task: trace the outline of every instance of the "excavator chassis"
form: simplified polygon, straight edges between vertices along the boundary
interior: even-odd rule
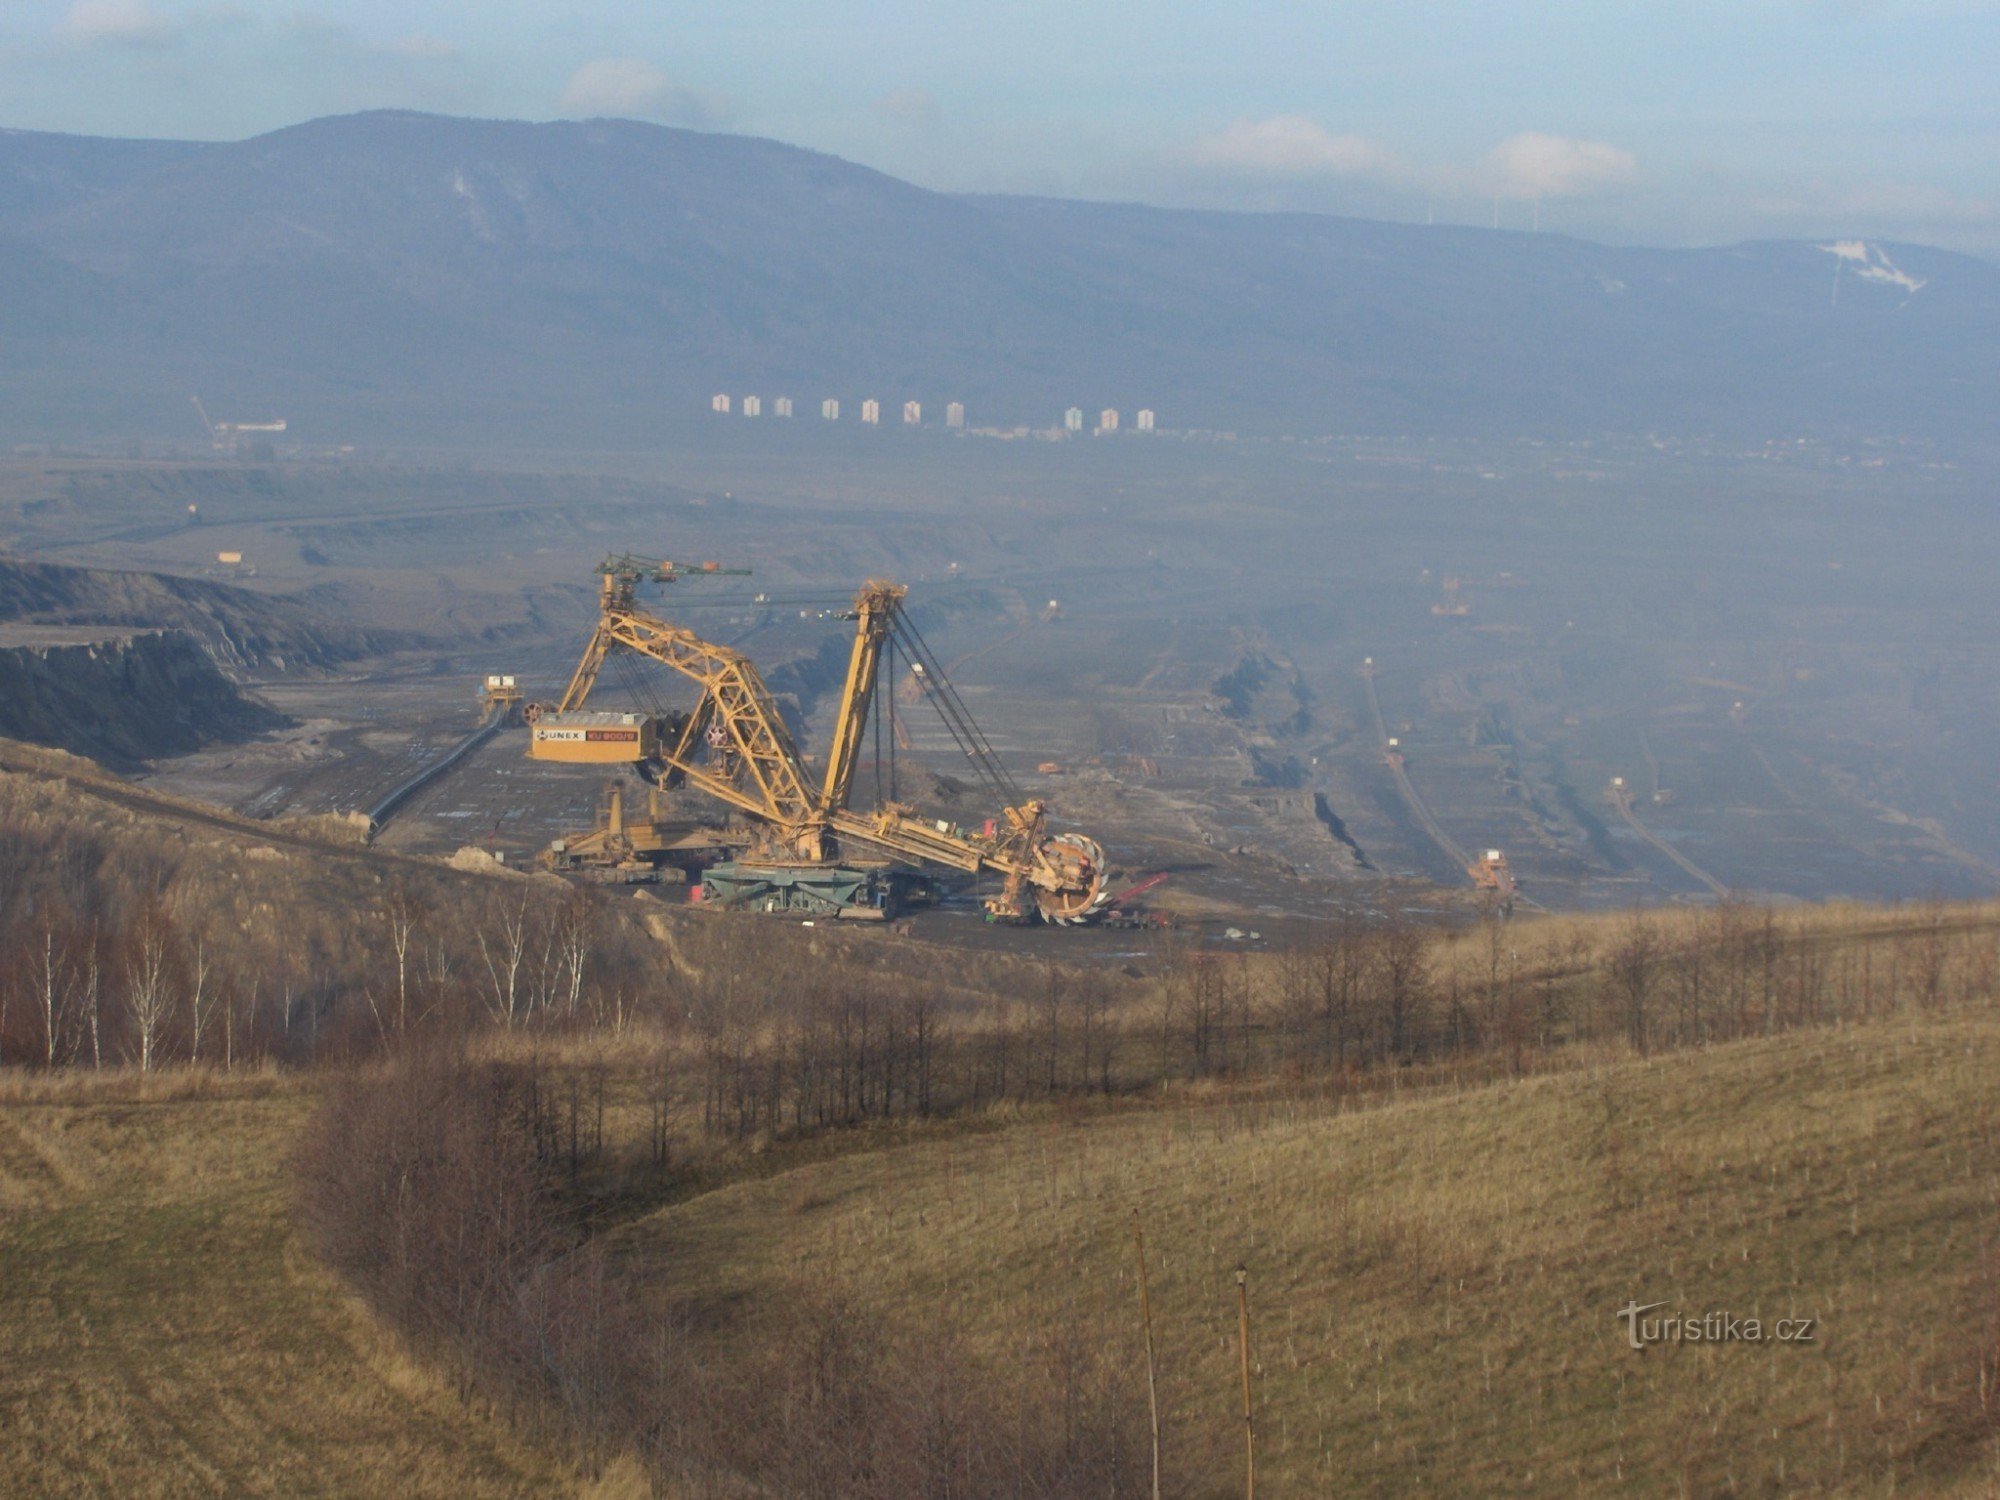
[[[729,862],[709,867],[696,890],[696,900],[702,904],[759,912],[880,922],[918,906],[936,904],[939,886],[934,878],[918,872],[887,867],[822,864],[767,865],[744,862]]]

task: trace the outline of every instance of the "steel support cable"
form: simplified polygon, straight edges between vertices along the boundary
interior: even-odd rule
[[[895,628],[902,636],[906,652],[926,669],[928,696],[963,754],[1008,800],[1008,806],[1019,806],[1025,799],[1000,762],[997,755],[916,627],[900,612],[895,618]]]
[[[939,689],[935,698],[941,713],[968,749],[967,753],[979,764],[998,789],[1006,793],[1014,804],[1022,800],[1019,788],[1015,785],[943,667],[919,634],[916,638],[928,658],[927,671],[934,677]]]
[[[1022,795],[1001,765],[962,702],[950,689],[928,694],[948,731],[976,772],[1013,805],[1018,805]],[[932,662],[931,675],[936,676],[939,669]]]
[[[902,638],[905,651],[924,672],[924,696],[931,704],[961,752],[973,764],[975,769],[991,779],[997,779],[997,771],[982,760],[976,734],[969,731],[966,717],[951,700],[953,695],[941,669],[925,646],[912,630]],[[903,623],[899,616],[895,627],[900,634]]]
[[[664,704],[654,686],[630,651],[620,651],[613,656],[613,669],[627,694],[648,717],[659,718],[664,715]]]

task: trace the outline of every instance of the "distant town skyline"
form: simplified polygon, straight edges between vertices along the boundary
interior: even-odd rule
[[[709,411],[719,415],[739,414],[750,419],[764,416],[763,396],[750,392],[739,397],[727,392],[716,392],[708,398]],[[946,430],[963,431],[967,426],[967,410],[964,402],[955,400],[945,403],[943,425]],[[1095,430],[1099,434],[1116,434],[1121,428],[1121,414],[1116,408],[1103,408],[1099,415]],[[905,426],[924,426],[923,405],[920,399],[906,399],[902,408],[902,421]],[[795,398],[784,395],[773,397],[771,407],[773,417],[789,419],[795,415]],[[1138,408],[1135,430],[1146,434],[1158,430],[1157,415],[1153,408]],[[867,425],[880,425],[880,399],[864,399],[861,404],[861,422]],[[1061,427],[1049,431],[1082,432],[1083,410],[1071,407],[1064,414]],[[823,398],[819,406],[823,421],[838,422],[842,406],[839,398]],[[1016,423],[1011,430],[1026,432],[1034,429]],[[283,431],[284,423],[277,423],[276,430]]]
[[[704,16],[623,0],[565,9],[507,0],[13,0],[0,19],[0,126],[101,135],[238,138],[318,116],[380,106],[535,119],[617,116],[772,137],[855,160],[934,189],[1139,200],[1184,207],[1314,211],[1558,231],[1622,242],[1689,244],[1758,237],[1863,235],[2000,253],[2000,108],[1988,77],[2000,47],[2000,4],[1990,0],[1740,0],[1731,4],[1561,0],[1501,6],[1446,0],[1416,12],[1378,0],[1312,8],[1255,0],[1232,6],[1019,3],[940,13],[899,0],[859,10],[812,0],[746,0]]]

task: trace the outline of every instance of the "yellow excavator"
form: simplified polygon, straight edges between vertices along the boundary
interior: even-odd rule
[[[694,788],[741,814],[756,828],[754,839],[711,830],[677,832],[660,820],[656,795],[646,820],[627,821],[618,796],[598,829],[554,844],[543,860],[558,870],[661,864],[732,846],[744,852],[703,872],[702,891],[709,901],[769,910],[879,919],[895,905],[900,886],[886,873],[893,865],[999,876],[1001,889],[984,903],[989,921],[1073,924],[1091,920],[1109,901],[1107,861],[1097,841],[1076,832],[1049,833],[1044,803],[1021,795],[903,609],[906,588],[879,580],[865,584],[846,613],[856,627],[824,772],[811,774],[756,667],[746,656],[651,613],[637,598],[638,585],[744,571],[621,554],[600,564],[600,618],[565,691],[554,707],[527,706],[531,757],[547,761],[632,766],[656,789]],[[926,692],[967,761],[1005,798],[1001,813],[976,832],[923,816],[891,799],[865,813],[849,807],[885,653],[904,655],[925,680]],[[700,690],[692,710],[600,713],[588,707],[601,671],[624,656],[666,665]]]

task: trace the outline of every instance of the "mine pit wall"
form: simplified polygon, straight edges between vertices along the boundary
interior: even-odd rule
[[[117,769],[133,769],[143,761],[190,752],[219,741],[241,740],[288,724],[284,716],[245,695],[220,672],[213,659],[191,635],[176,630],[126,634],[110,633],[95,641],[12,645],[0,649],[0,736],[57,747],[91,757]]]
[[[79,568],[0,555],[0,622],[92,627],[110,633],[161,629],[179,631],[195,638],[214,660],[233,671],[280,674],[330,670],[347,661],[412,643],[393,632],[363,630],[319,618],[293,601],[264,595],[247,589],[171,575]]]

